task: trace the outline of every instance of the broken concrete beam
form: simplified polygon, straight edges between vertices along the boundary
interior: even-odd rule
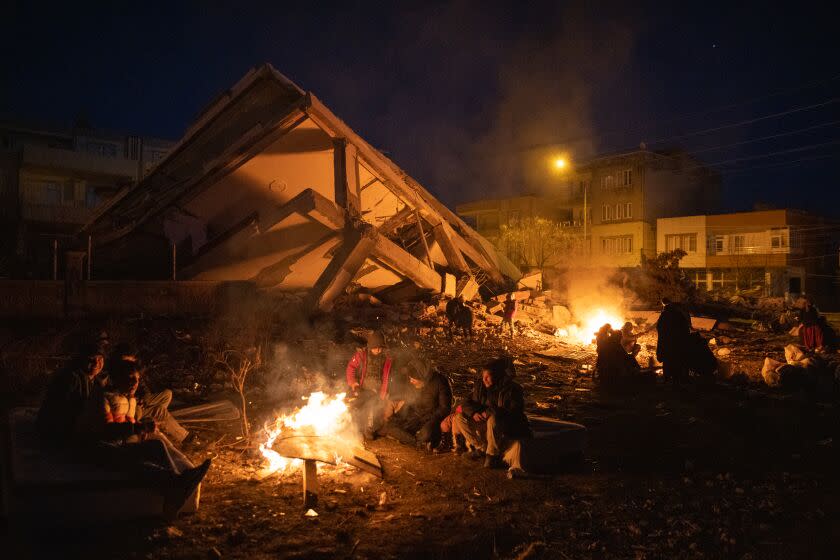
[[[531,290],[519,290],[521,291],[509,292],[513,294],[513,299],[520,302],[531,298]],[[495,300],[501,302],[505,301],[507,299],[508,293],[500,294],[494,297]]]
[[[424,263],[388,239],[380,235],[376,235],[374,240],[373,257],[387,267],[412,281],[420,287],[438,294],[442,284],[440,275]]]
[[[716,319],[704,317],[691,317],[691,327],[698,330],[707,331],[714,329],[717,323]]]
[[[494,314],[490,314],[485,316],[484,319],[486,323],[494,325],[499,325],[503,322],[503,318],[500,316]]]
[[[361,232],[357,230],[349,230],[345,234],[343,243],[316,282],[310,293],[308,302],[310,308],[325,311],[332,309],[334,301],[346,288],[371,254],[375,244],[372,231]]]
[[[387,219],[379,227],[377,231],[382,235],[389,236],[406,223],[414,216],[414,211],[410,206],[406,205],[395,214]]]
[[[518,281],[517,288],[527,289],[532,290],[541,290],[542,286],[542,273],[538,271],[536,272],[530,273],[524,276]]]
[[[454,275],[447,273],[445,273],[442,278],[443,279],[443,283],[441,291],[445,296],[451,297],[455,297],[456,293],[456,279]]]
[[[469,274],[470,270],[462,253],[454,243],[452,238],[455,234],[448,222],[443,221],[432,229],[434,237],[440,247],[449,266],[455,271],[462,273]]]
[[[463,276],[458,282],[456,288],[456,297],[463,297],[464,301],[469,301],[473,299],[478,292],[479,286],[474,277],[470,276]]]
[[[295,213],[308,217],[334,230],[343,228],[345,223],[345,212],[333,202],[314,190],[310,188],[304,190],[285,204],[273,210],[261,210],[261,227],[266,230],[281,222],[289,216]]]
[[[501,303],[497,303],[495,304],[486,306],[486,309],[487,313],[492,314],[503,311],[504,307],[505,306]]]

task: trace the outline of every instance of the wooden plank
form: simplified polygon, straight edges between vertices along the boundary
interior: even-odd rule
[[[373,475],[383,479],[383,470],[380,462],[376,454],[359,446],[353,448],[353,453],[351,457],[344,459],[347,463]]]
[[[304,460],[303,477],[304,508],[308,509],[317,507],[319,488],[319,483],[317,477],[317,465],[315,460],[309,459]]]

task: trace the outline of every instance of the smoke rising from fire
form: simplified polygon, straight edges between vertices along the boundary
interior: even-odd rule
[[[319,76],[330,83],[325,99],[351,114],[360,107],[379,107],[363,132],[449,205],[488,196],[502,196],[556,187],[556,180],[545,160],[559,148],[578,160],[592,155],[597,148],[592,113],[596,96],[605,96],[623,80],[622,69],[631,55],[640,26],[630,7],[541,2],[497,6],[483,2],[464,0],[444,5],[426,4],[405,12],[393,28],[395,48],[385,55],[375,55],[367,69],[327,67]],[[414,118],[408,130],[405,109],[425,115],[419,127]],[[383,91],[383,73],[400,85]]]

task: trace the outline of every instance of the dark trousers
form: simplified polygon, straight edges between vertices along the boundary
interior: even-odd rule
[[[687,380],[689,369],[684,360],[677,359],[677,360],[672,359],[663,361],[663,375],[666,380],[670,380],[677,383]]]

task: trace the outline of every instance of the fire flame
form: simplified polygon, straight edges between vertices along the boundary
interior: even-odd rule
[[[568,338],[577,343],[583,345],[588,345],[592,343],[595,334],[603,325],[608,324],[614,329],[619,329],[625,323],[621,313],[616,310],[609,310],[602,308],[597,308],[588,313],[580,320],[578,324],[571,324],[562,328],[558,328],[555,332],[555,336],[562,338]]]
[[[316,436],[320,437],[331,436],[344,439],[352,430],[352,422],[344,392],[331,397],[322,392],[315,392],[304,398],[307,402],[304,406],[287,415],[280,415],[271,423],[264,427],[268,438],[258,447],[268,463],[262,472],[263,476],[293,468],[298,468],[303,462],[299,459],[291,459],[280,455],[273,447],[277,440],[293,435]],[[334,454],[336,463],[341,462],[341,457],[337,449]]]

